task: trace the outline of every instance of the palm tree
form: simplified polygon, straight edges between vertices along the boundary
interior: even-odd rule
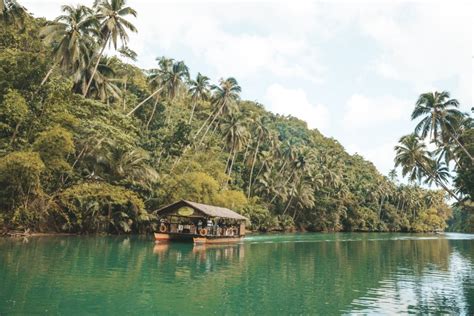
[[[97,71],[92,79],[92,83],[87,96],[98,99],[109,104],[110,98],[117,99],[121,98],[121,89],[115,84],[122,80],[116,78],[116,72],[114,68],[114,59],[103,56],[99,65]],[[82,93],[84,90],[86,85],[90,80],[91,72],[91,68],[83,68],[82,71],[78,72],[75,77],[74,90],[78,93]]]
[[[441,186],[445,191],[458,201],[459,199],[440,179],[434,172],[433,167],[433,161],[430,157],[430,153],[426,149],[426,145],[420,140],[418,136],[414,134],[410,134],[402,137],[399,142],[399,145],[395,146],[396,155],[395,160],[395,167],[402,166],[402,176],[409,175],[408,179],[411,181],[420,180],[425,176],[432,178],[434,182]]]
[[[161,91],[166,89],[168,96],[172,99],[174,98],[178,90],[183,86],[185,81],[189,78],[189,70],[183,61],[174,62],[174,59],[170,59],[165,57],[157,57],[159,68],[151,70],[149,77],[149,84],[154,92],[128,112],[126,116],[130,116],[133,113],[150,99],[157,96]],[[156,101],[155,103],[155,109],[156,107]]]
[[[210,128],[213,124],[217,117],[224,113],[230,113],[234,102],[238,100],[241,88],[235,78],[230,77],[226,79],[221,79],[219,86],[214,85],[210,88],[214,91],[213,99],[216,109],[206,120],[201,127],[197,132],[194,137],[195,138],[198,136],[210,119],[211,121],[201,139],[200,144],[207,134]]]
[[[398,178],[397,171],[396,169],[391,169],[388,174],[388,178],[394,183],[398,182],[397,181],[397,176]]]
[[[422,116],[422,118],[415,128],[415,133],[419,134],[422,138],[426,138],[429,132],[431,140],[438,144],[446,143],[446,136],[455,141],[464,151],[473,162],[474,158],[460,142],[455,134],[455,128],[458,122],[463,118],[463,114],[456,108],[459,106],[459,102],[455,99],[450,99],[450,93],[445,91],[441,92],[432,92],[421,94],[411,115],[412,121]]]
[[[126,45],[128,41],[128,37],[127,30],[134,32],[138,32],[134,25],[124,18],[130,15],[136,17],[137,14],[135,10],[130,7],[125,6],[125,0],[95,0],[94,7],[96,10],[96,17],[100,23],[99,29],[101,36],[102,46],[97,58],[91,77],[84,92],[85,97],[87,94],[100,62],[102,56],[107,44],[112,44],[115,50],[117,50],[117,45],[119,38],[123,45]]]
[[[0,21],[7,23],[12,23],[12,25],[22,28],[25,18],[30,17],[25,7],[21,6],[16,0],[0,0]]]
[[[286,186],[291,180],[293,184],[294,183],[299,179],[298,174],[303,174],[305,171],[307,167],[307,160],[311,154],[307,149],[308,148],[301,148],[303,149],[299,149],[294,160],[290,163],[291,168],[291,172],[290,174],[283,183],[283,186]],[[277,197],[277,195],[274,195],[270,202],[271,204]]]
[[[62,10],[65,14],[61,15],[55,19],[53,23],[46,25],[41,31],[40,35],[44,38],[45,42],[53,45],[53,57],[54,61],[53,65],[41,82],[40,86],[44,85],[53,71],[55,67],[59,65],[61,69],[72,72],[75,72],[86,67],[89,61],[90,50],[93,45],[92,35],[98,22],[93,18],[91,9],[81,5],[75,6],[63,5]]]
[[[229,114],[224,121],[220,126],[223,132],[226,143],[226,145],[229,150],[229,156],[227,160],[226,168],[228,168],[228,173],[229,179],[231,175],[236,154],[244,148],[246,143],[249,139],[249,135],[245,125],[245,120],[242,115],[234,114]]]
[[[293,149],[295,148],[289,141],[285,141],[278,149],[278,152],[277,152],[279,156],[283,161],[280,168],[279,173],[281,175],[286,166],[288,162],[289,162],[293,161],[296,157],[296,151]]]
[[[444,162],[442,162],[435,160],[431,160],[429,165],[427,167],[428,170],[430,170],[429,174],[426,181],[427,184],[431,185],[434,183],[446,183],[449,181],[450,175],[449,170]]]
[[[395,160],[395,167],[402,166],[402,176],[410,175],[408,177],[409,181],[421,181],[421,180],[425,173],[424,166],[426,166],[429,162],[428,152],[424,143],[420,140],[418,136],[414,134],[410,134],[402,137],[399,141],[399,145],[395,146],[396,155]]]
[[[170,68],[164,73],[164,81],[168,95],[168,96],[172,101],[175,97],[177,92],[185,83],[185,82],[189,80],[189,69],[183,61],[179,61],[172,64]]]
[[[251,191],[253,173],[259,150],[259,147],[261,143],[268,134],[269,133],[267,128],[266,127],[266,122],[264,118],[265,117],[259,117],[254,120],[255,125],[254,130],[255,133],[257,138],[257,142],[255,150],[252,161],[249,179],[248,189],[248,193],[247,196],[250,197]]]
[[[196,105],[198,100],[206,100],[208,99],[209,89],[209,82],[210,78],[201,74],[202,73],[198,73],[195,80],[191,80],[190,83],[190,87],[189,92],[191,96],[192,100],[192,109],[188,124],[191,124]]]
[[[152,168],[148,163],[150,156],[146,151],[139,149],[125,150],[114,148],[107,156],[109,165],[115,178],[118,179],[128,179],[134,183],[138,183],[143,185],[149,182],[153,182],[158,179],[158,175],[155,169]]]

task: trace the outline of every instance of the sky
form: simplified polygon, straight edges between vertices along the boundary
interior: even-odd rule
[[[461,110],[468,112],[473,105],[474,75],[474,6],[472,1],[458,0],[376,0],[364,1],[334,0],[330,1],[246,0],[128,0],[128,4],[138,11],[137,19],[130,19],[139,32],[130,36],[129,47],[139,53],[136,65],[142,68],[156,68],[156,57],[164,56],[185,61],[194,77],[199,71],[217,82],[220,78],[235,77],[242,88],[241,98],[260,102],[271,112],[294,116],[306,121],[309,127],[318,129],[325,135],[337,139],[350,154],[358,153],[369,160],[385,175],[393,167],[394,147],[401,136],[412,132],[415,123],[410,121],[410,114],[419,95],[424,92],[446,90],[461,102]],[[92,5],[93,0],[19,0],[34,16],[52,19],[58,15],[62,4],[80,4]]]

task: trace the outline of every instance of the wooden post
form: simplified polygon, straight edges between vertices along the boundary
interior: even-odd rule
[[[240,228],[239,230],[240,236],[245,236],[246,231],[245,230],[245,221],[242,221],[240,224]]]

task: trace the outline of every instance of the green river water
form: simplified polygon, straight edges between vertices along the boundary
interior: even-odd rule
[[[161,315],[287,315],[390,314],[398,313],[474,315],[474,235],[459,234],[426,235],[362,233],[261,235],[248,237],[241,244],[220,246],[195,247],[191,244],[178,243],[155,245],[151,237],[79,237],[75,236],[41,237],[25,239],[0,239],[0,315],[75,315],[79,314],[98,315],[148,314]]]

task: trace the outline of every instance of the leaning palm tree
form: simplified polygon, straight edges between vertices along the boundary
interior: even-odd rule
[[[399,141],[399,144],[394,148],[396,153],[395,162],[395,167],[402,166],[402,176],[408,176],[409,181],[421,181],[425,174],[425,170],[424,167],[430,163],[429,154],[424,143],[420,139],[416,134],[411,134],[402,137]]]
[[[101,36],[102,47],[97,57],[96,58],[97,60],[93,69],[91,78],[84,92],[84,96],[86,96],[98,67],[102,56],[107,45],[113,45],[114,49],[117,50],[118,40],[122,41],[122,44],[126,45],[128,41],[128,36],[127,31],[137,32],[136,27],[125,18],[130,15],[136,17],[137,14],[135,10],[130,7],[125,7],[125,0],[95,0],[94,7],[96,10],[96,18],[100,21],[100,25],[99,29]]]
[[[95,32],[95,28],[98,23],[92,15],[92,10],[82,5],[74,6],[65,5],[61,7],[64,14],[57,17],[54,21],[43,28],[40,33],[46,43],[53,45],[53,65],[48,72],[42,81],[40,86],[44,85],[53,71],[57,66],[66,71],[73,73],[86,67],[89,61],[90,51],[93,46],[93,40],[91,35]]]
[[[428,176],[425,182],[429,185],[435,184],[440,182],[446,184],[449,180],[451,176],[450,175],[449,170],[447,166],[444,162],[436,160],[431,160],[429,166],[428,164],[427,169],[430,171]]]
[[[230,113],[235,101],[237,101],[240,97],[241,88],[235,78],[230,77],[226,79],[221,79],[219,86],[213,85],[211,88],[214,92],[213,100],[216,107],[216,109],[206,120],[201,127],[194,136],[195,139],[210,120],[210,122],[201,139],[200,143],[202,143],[210,128],[218,117],[222,114],[226,114]]]
[[[423,178],[433,179],[431,180],[440,186],[449,194],[458,201],[459,199],[445,184],[441,179],[439,175],[436,175],[436,171],[433,167],[433,161],[430,156],[430,154],[427,150],[425,145],[416,134],[411,134],[402,137],[399,142],[399,145],[395,146],[396,157],[395,158],[395,167],[401,166],[402,170],[402,175],[404,176],[408,175],[409,181],[414,181],[418,180],[420,183]]]
[[[190,117],[188,123],[191,124],[193,117],[196,105],[198,100],[206,100],[208,99],[209,89],[209,82],[210,78],[201,74],[202,73],[198,73],[196,79],[190,81],[190,87],[189,92],[191,96],[192,100],[192,108]]]
[[[130,116],[151,98],[156,98],[163,90],[168,89],[167,94],[174,96],[175,93],[183,83],[184,78],[189,78],[189,71],[187,66],[181,61],[175,63],[173,58],[159,57],[155,59],[158,61],[159,68],[153,69],[149,72],[148,81],[153,92],[144,100],[139,103],[126,115]],[[170,93],[170,89],[175,92]]]
[[[412,120],[422,117],[422,118],[415,128],[415,133],[419,134],[422,138],[426,138],[429,134],[432,141],[439,145],[446,143],[447,136],[458,144],[473,162],[474,158],[460,142],[455,132],[455,128],[458,122],[463,119],[463,114],[458,110],[459,102],[455,99],[450,99],[450,93],[445,91],[441,92],[437,92],[432,92],[421,94],[416,104],[411,116]]]

